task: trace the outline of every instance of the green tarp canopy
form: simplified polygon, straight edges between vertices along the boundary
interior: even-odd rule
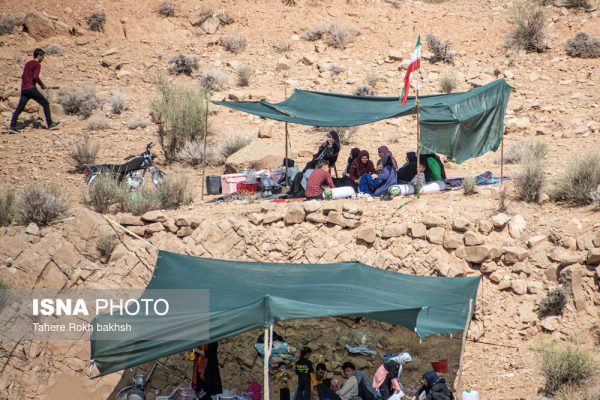
[[[160,251],[154,273],[146,289],[209,289],[209,312],[183,316],[176,329],[192,338],[199,326],[208,326],[210,337],[202,340],[97,340],[94,333],[91,340],[91,357],[102,375],[117,371],[190,349],[203,343],[220,340],[252,330],[267,327],[278,321],[339,316],[357,316],[403,326],[416,332],[419,337],[455,332],[464,329],[468,314],[470,300],[473,299],[473,311],[480,278],[476,277],[454,278],[413,276],[379,269],[357,262],[326,264],[299,264],[231,261],[201,258]],[[150,328],[159,333],[167,327],[158,319]],[[99,316],[96,320],[119,321],[119,317]]]
[[[505,110],[509,99],[511,88],[504,80],[497,80],[484,86],[462,93],[458,93],[420,96],[420,123],[421,131],[420,144],[423,152],[434,152],[443,154],[456,163],[461,163],[471,158],[478,157],[489,151],[495,151],[499,146],[503,135]],[[399,101],[399,97],[380,97],[358,96],[295,89],[291,97],[280,103],[270,103],[265,100],[245,102],[214,101],[213,103],[266,118],[291,123],[323,127],[347,127],[367,124],[386,119],[416,114],[415,97],[410,97],[404,106]]]

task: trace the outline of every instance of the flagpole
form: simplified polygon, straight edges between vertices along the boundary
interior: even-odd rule
[[[420,194],[421,186],[420,180],[418,176],[419,172],[418,172],[420,164],[420,102],[419,98],[420,80],[420,61],[419,63],[419,67],[417,71],[415,104],[416,108],[417,134],[417,146],[416,150],[417,160],[416,170],[417,174],[416,197],[417,199],[420,198]]]

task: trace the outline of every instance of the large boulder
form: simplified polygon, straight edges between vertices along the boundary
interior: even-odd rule
[[[298,224],[304,222],[305,215],[305,211],[303,207],[301,205],[297,204],[289,207],[285,216],[285,223],[289,225],[290,224]]]
[[[27,32],[36,40],[45,39],[55,36],[55,28],[52,20],[43,14],[37,11],[29,12],[25,17],[23,24],[26,28]]]
[[[273,168],[281,165],[285,154],[285,147],[283,142],[264,140],[254,140],[250,144],[228,157],[225,164],[225,173],[236,173],[241,169],[247,167],[253,167],[257,169],[268,167]]]

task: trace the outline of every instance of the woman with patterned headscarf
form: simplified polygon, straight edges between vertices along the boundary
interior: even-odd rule
[[[373,379],[373,388],[377,389],[381,394],[382,400],[387,400],[395,392],[401,391],[400,377],[404,366],[408,363],[412,361],[412,359],[409,353],[404,352],[394,357],[389,359],[378,368]]]

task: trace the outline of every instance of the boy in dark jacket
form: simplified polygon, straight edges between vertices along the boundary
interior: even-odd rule
[[[444,378],[440,377],[433,371],[429,371],[422,376],[422,383],[423,385],[415,395],[416,398],[418,399],[423,391],[426,395],[425,400],[454,400],[452,392],[449,388]]]
[[[312,362],[308,358],[309,354],[313,351],[308,347],[302,347],[300,354],[300,359],[296,362],[295,369],[296,373],[298,377],[298,386],[295,400],[311,400],[311,375],[314,371]]]

